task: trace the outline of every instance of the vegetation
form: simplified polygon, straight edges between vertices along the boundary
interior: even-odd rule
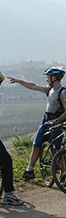
[[[32,149],[33,142],[31,138],[31,135],[30,137],[26,136],[19,136],[21,137],[16,137],[14,141],[13,139],[13,145],[11,149],[10,150],[11,155],[13,160],[13,167],[14,177],[14,181],[15,185],[23,184],[27,182],[22,178],[22,176],[28,165],[29,164],[30,156]],[[33,179],[32,182],[36,183],[40,181],[42,181],[41,175],[40,171],[39,160],[38,160],[35,166],[35,172],[36,178],[33,182]]]

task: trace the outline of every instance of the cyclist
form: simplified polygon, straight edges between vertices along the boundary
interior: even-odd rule
[[[10,155],[7,151],[2,141],[0,139],[0,167],[2,167],[2,176],[3,182],[4,194],[2,202],[2,204],[6,204],[17,205],[22,205],[23,203],[23,201],[17,198],[13,193],[14,189],[13,182],[13,170],[12,163],[12,159]],[[4,79],[4,77],[0,71],[0,85],[1,85]],[[2,104],[2,95],[0,92],[0,101]]]
[[[43,92],[47,95],[47,101],[46,112],[42,120],[39,128],[37,132],[36,137],[33,144],[33,150],[31,154],[30,161],[29,165],[26,171],[24,172],[23,177],[23,178],[27,179],[31,179],[35,178],[34,169],[35,164],[39,157],[40,148],[41,144],[45,141],[44,131],[45,133],[45,122],[50,122],[48,121],[54,120],[55,123],[64,121],[66,118],[66,89],[62,90],[61,95],[61,99],[64,110],[63,108],[63,111],[58,100],[58,94],[62,86],[61,84],[61,80],[63,77],[65,73],[65,71],[59,68],[53,67],[47,70],[42,74],[47,75],[47,81],[49,85],[50,86],[41,86],[32,82],[30,82],[22,80],[16,79],[17,78],[7,77],[10,79],[10,83],[18,83],[27,88],[33,90]],[[62,131],[60,130],[58,130],[54,132],[55,136],[58,136],[56,135]],[[60,142],[56,144],[57,149],[59,149],[61,141]],[[50,138],[49,139],[50,141]]]

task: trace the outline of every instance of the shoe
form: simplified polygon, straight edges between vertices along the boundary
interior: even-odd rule
[[[8,204],[13,205],[19,206],[17,205],[23,205],[24,201],[23,201],[19,199],[12,193],[7,196],[4,196],[2,202],[2,204],[6,205],[10,205]]]
[[[26,179],[27,180],[36,178],[35,177],[34,170],[30,171],[28,171],[26,170],[23,175],[22,177]]]

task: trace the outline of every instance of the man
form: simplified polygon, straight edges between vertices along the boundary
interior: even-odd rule
[[[5,192],[3,197],[2,204],[9,205],[7,204],[14,205],[22,205],[24,202],[16,197],[12,192],[14,191],[13,180],[13,173],[12,160],[10,155],[7,151],[4,145],[0,139],[0,166],[2,170],[2,172],[3,186],[4,192]],[[4,77],[0,71],[0,85],[1,85],[4,79]],[[2,104],[2,95],[0,92],[0,101]],[[1,106],[0,108],[1,110]]]
[[[23,178],[28,179],[33,179],[35,178],[34,169],[35,164],[39,157],[39,153],[41,144],[43,143],[45,139],[44,135],[45,129],[45,122],[50,122],[48,121],[54,120],[55,124],[58,122],[61,122],[65,120],[66,118],[66,89],[62,90],[61,95],[61,99],[63,107],[63,111],[58,100],[58,94],[62,86],[61,85],[61,80],[63,77],[65,73],[65,71],[61,69],[57,68],[52,68],[45,71],[44,74],[47,75],[47,81],[49,85],[48,87],[42,86],[39,85],[32,82],[22,81],[24,80],[19,80],[14,78],[8,77],[10,79],[10,83],[18,83],[29,89],[37,91],[43,92],[47,95],[48,99],[47,103],[46,112],[41,122],[41,124],[37,132],[37,134],[33,144],[33,150],[31,156],[29,165],[27,169],[23,175]],[[58,134],[56,131],[56,135]],[[58,148],[59,150],[59,145]]]

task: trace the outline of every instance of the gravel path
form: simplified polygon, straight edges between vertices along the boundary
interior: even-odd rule
[[[17,206],[19,207],[13,206],[2,206],[0,203],[0,218],[18,218],[66,218],[66,195],[63,193],[55,186],[51,189],[44,187],[44,186],[42,187],[34,185],[27,184],[24,188],[22,187],[18,190],[17,190],[15,194],[20,198],[24,200],[25,202],[23,206]]]

